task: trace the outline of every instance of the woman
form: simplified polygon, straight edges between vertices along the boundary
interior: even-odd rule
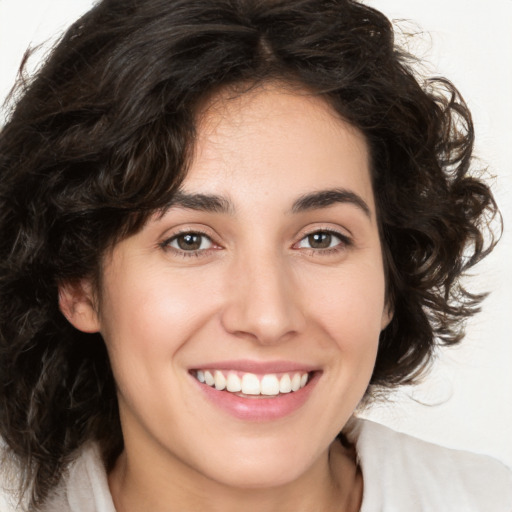
[[[488,186],[468,173],[474,133],[469,112],[454,87],[445,80],[431,81],[424,92],[409,67],[412,58],[395,49],[389,20],[376,11],[353,1],[217,1],[105,0],[74,24],[20,99],[0,138],[1,200],[1,434],[21,472],[22,487],[28,510],[123,512],[146,510],[370,511],[377,510],[509,510],[512,504],[511,473],[490,459],[436,447],[353,418],[356,407],[386,389],[415,381],[429,363],[436,345],[460,342],[462,321],[475,312],[482,297],[463,290],[458,279],[493,248],[484,242],[489,219],[498,212]]]

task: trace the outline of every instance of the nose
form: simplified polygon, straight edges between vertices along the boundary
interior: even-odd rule
[[[284,258],[277,255],[260,253],[244,257],[234,263],[230,271],[228,298],[222,313],[222,324],[227,331],[239,337],[250,338],[261,344],[266,345],[282,342],[303,331],[306,323],[301,305],[301,294],[292,269],[286,263]]]

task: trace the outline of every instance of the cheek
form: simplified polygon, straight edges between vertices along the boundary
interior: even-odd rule
[[[111,280],[116,283],[108,286],[102,311],[102,334],[113,357],[130,357],[146,359],[167,358],[175,353],[206,322],[211,318],[215,309],[215,303],[213,299],[211,279],[195,279],[192,283],[185,273],[178,274],[164,271],[148,270],[134,272],[126,268],[122,274],[133,278]]]
[[[181,277],[162,270],[158,272],[139,268],[137,272],[124,268],[122,274],[131,278],[113,279],[107,282],[102,311],[102,332],[107,348],[112,368],[120,397],[120,406],[125,413],[138,415],[141,420],[157,415],[164,425],[169,423],[168,415],[183,392],[167,396],[164,408],[161,396],[154,390],[177,389],[183,385],[183,372],[180,364],[182,349],[213,316],[211,294],[206,293],[202,286],[212,285],[201,280],[191,283],[182,272]]]
[[[329,338],[334,339],[340,348],[344,348],[364,351],[363,347],[376,345],[380,334],[385,307],[385,287],[382,269],[378,264],[361,266],[353,265],[331,270],[328,275],[323,281],[323,286],[318,286],[322,281],[317,277],[316,281],[304,285],[310,290],[308,303],[313,315],[319,320],[319,324],[329,332]]]

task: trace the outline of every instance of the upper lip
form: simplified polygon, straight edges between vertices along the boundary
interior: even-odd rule
[[[248,373],[261,374],[281,373],[292,372],[311,372],[319,370],[318,366],[292,361],[279,360],[273,361],[236,360],[226,361],[207,362],[203,364],[197,365],[190,369],[203,369],[231,370]]]

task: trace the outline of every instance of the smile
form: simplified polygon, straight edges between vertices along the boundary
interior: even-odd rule
[[[295,392],[305,387],[309,379],[309,373],[305,372],[275,373],[258,375],[253,373],[246,373],[244,372],[206,369],[192,371],[192,375],[200,382],[214,388],[219,391],[225,391],[239,395],[257,396],[259,395],[271,397]]]

